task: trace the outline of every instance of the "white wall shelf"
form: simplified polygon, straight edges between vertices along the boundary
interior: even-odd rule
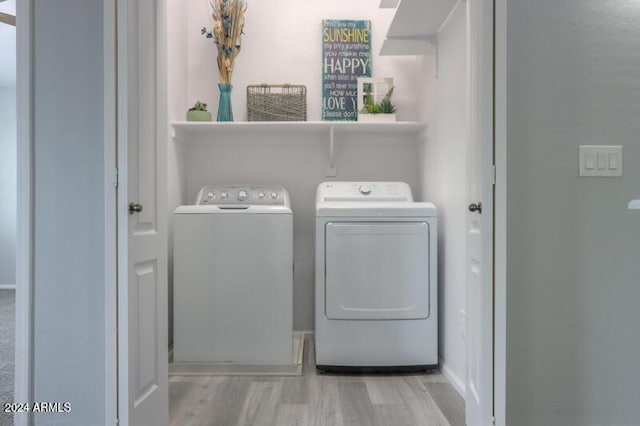
[[[395,122],[381,123],[337,121],[266,122],[187,122],[177,121],[172,123],[175,141],[179,143],[192,143],[191,136],[202,135],[208,135],[212,136],[236,134],[237,135],[259,133],[281,134],[296,133],[319,134],[324,133],[328,135],[333,131],[338,134],[374,133],[379,134],[421,134],[426,128],[426,124],[421,122]],[[224,140],[216,138],[209,138],[206,143],[211,144],[225,144]],[[393,143],[393,139],[389,138],[390,143]]]
[[[379,7],[382,8],[396,8],[400,0],[381,0],[380,3]]]
[[[418,55],[426,53],[424,44],[432,44],[439,30],[457,4],[459,0],[401,0],[390,26],[380,54],[385,55]]]
[[[241,143],[235,138],[229,138],[224,136],[263,135],[288,135],[292,134],[307,135],[327,135],[328,152],[329,162],[326,173],[327,177],[337,176],[335,164],[335,145],[336,135],[365,135],[369,134],[382,135],[415,135],[415,138],[384,138],[384,145],[407,144],[408,139],[412,145],[419,143],[423,138],[427,125],[421,122],[384,122],[376,123],[366,122],[330,121],[307,121],[303,122],[172,122],[173,133],[175,143],[194,145],[232,145],[263,144],[265,140],[258,137],[247,138]],[[282,138],[278,143],[300,144],[310,140],[317,140],[317,138]],[[367,144],[366,138],[363,143]]]
[[[391,38],[386,38],[383,42],[380,52],[380,55],[385,56],[398,56],[419,55],[423,55],[434,49],[436,37],[425,37],[421,39]]]

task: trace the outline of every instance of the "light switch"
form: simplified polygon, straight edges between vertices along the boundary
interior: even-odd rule
[[[607,154],[603,152],[599,152],[597,153],[598,161],[598,170],[606,170],[607,168]]]
[[[579,176],[585,176],[608,177],[622,177],[622,146],[618,146],[606,145],[602,146],[590,145],[581,145],[579,155]]]
[[[609,163],[609,169],[612,170],[617,170],[619,162],[618,157],[617,155],[613,153],[609,153],[608,155]]]
[[[584,160],[585,164],[585,168],[588,170],[592,170],[596,168],[596,153],[594,152],[587,152],[586,151]]]

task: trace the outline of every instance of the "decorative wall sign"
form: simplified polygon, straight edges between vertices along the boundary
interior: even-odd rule
[[[323,120],[336,121],[357,121],[357,77],[371,76],[371,22],[367,20],[323,20],[323,108],[322,116]]]

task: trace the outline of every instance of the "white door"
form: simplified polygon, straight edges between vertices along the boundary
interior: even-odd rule
[[[167,261],[166,169],[166,138],[162,81],[159,41],[159,0],[118,1],[117,31],[118,59],[118,164],[120,179],[118,198],[118,266],[119,270],[118,299],[118,414],[121,425],[139,426],[148,425],[160,426],[168,424]]]
[[[467,225],[467,372],[466,392],[466,422],[468,426],[483,426],[492,424],[493,412],[493,209],[493,0],[467,1],[469,26],[470,101],[469,134],[469,207]]]

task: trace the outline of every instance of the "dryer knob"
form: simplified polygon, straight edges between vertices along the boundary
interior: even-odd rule
[[[264,192],[260,192],[258,195],[259,200],[260,199],[264,199],[265,198],[265,194]]]
[[[243,201],[247,199],[248,197],[248,193],[244,190],[240,190],[237,195],[237,199],[240,201]]]
[[[278,197],[278,193],[276,192],[272,192],[271,194],[271,198],[273,199],[277,199]]]
[[[226,192],[222,192],[220,196],[222,196],[220,197],[224,199],[228,198],[228,194]]]
[[[367,195],[371,194],[372,190],[370,186],[367,185],[363,185],[359,187],[359,190],[362,195]]]

